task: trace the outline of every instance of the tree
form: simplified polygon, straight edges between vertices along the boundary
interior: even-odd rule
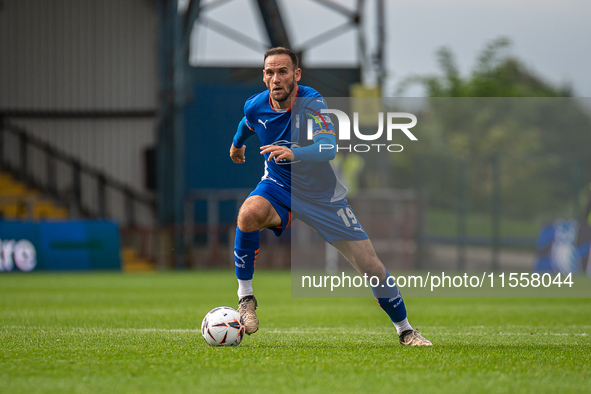
[[[501,191],[505,212],[529,217],[548,210],[559,201],[569,201],[575,188],[572,167],[585,168],[586,163],[590,169],[591,123],[588,113],[581,108],[568,86],[553,86],[525,66],[522,61],[506,52],[511,43],[507,38],[501,38],[491,41],[478,56],[474,67],[468,77],[461,77],[453,53],[447,48],[441,48],[436,53],[441,71],[440,75],[414,76],[407,79],[398,90],[404,90],[411,84],[419,84],[425,87],[429,97],[428,103],[423,109],[420,123],[415,129],[420,136],[421,143],[409,150],[409,160],[397,166],[397,172],[412,171],[412,165],[419,157],[433,161],[436,155],[440,164],[421,166],[435,169],[452,168],[444,172],[438,171],[432,182],[438,186],[432,195],[443,206],[452,206],[456,191],[444,189],[457,183],[459,177],[452,169],[462,166],[468,170],[467,182],[473,209],[484,211],[490,209],[494,172],[498,170],[501,175]],[[441,160],[458,164],[443,165]],[[580,179],[582,184],[590,179]]]
[[[508,38],[500,37],[488,43],[478,57],[470,76],[462,78],[459,72],[454,55],[448,47],[442,47],[436,53],[439,65],[442,71],[442,75],[414,76],[408,78],[402,82],[398,89],[398,93],[403,92],[410,85],[418,83],[426,87],[428,97],[572,97],[572,89],[568,86],[555,87],[546,82],[525,66],[522,61],[515,57],[507,55],[506,51],[512,43]]]

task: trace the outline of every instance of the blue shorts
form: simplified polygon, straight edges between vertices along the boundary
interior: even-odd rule
[[[270,202],[281,218],[282,226],[271,228],[278,237],[289,224],[294,219],[298,219],[310,226],[328,243],[340,240],[364,240],[369,238],[355,216],[346,199],[333,202],[323,202],[307,199],[298,198],[271,179],[263,179],[249,196],[262,196]]]

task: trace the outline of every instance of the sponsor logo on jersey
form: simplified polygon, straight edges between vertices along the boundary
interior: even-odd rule
[[[285,140],[278,140],[269,145],[273,145],[286,147],[290,149],[296,148],[300,148],[301,146],[296,142],[289,141]],[[278,162],[275,163],[279,165],[294,164],[300,162],[299,160],[294,161],[290,161],[285,159],[282,159]]]

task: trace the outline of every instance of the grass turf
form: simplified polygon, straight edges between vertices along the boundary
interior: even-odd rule
[[[201,320],[207,311],[215,306],[236,304],[234,273],[209,271],[155,274],[94,273],[88,274],[12,274],[0,276],[0,392],[20,393],[77,392],[141,393],[154,392],[192,393],[197,392],[383,392],[387,390],[418,393],[531,392],[588,392],[591,388],[591,299],[405,299],[411,323],[436,345],[432,348],[406,348],[399,345],[389,320],[372,299],[290,299],[290,272],[259,271],[255,275],[255,289],[259,304],[260,331],[235,348],[213,348],[206,345],[199,331]]]

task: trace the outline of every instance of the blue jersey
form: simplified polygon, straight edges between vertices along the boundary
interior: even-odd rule
[[[289,109],[285,110],[273,108],[270,101],[270,95],[268,90],[252,96],[245,102],[244,111],[248,127],[256,133],[263,145],[280,145],[295,149],[311,145],[315,142],[309,138],[309,134],[313,136],[323,133],[335,135],[334,127],[328,114],[321,114],[321,110],[327,108],[326,102],[318,92],[310,87],[299,85],[295,101]],[[270,179],[293,194],[322,201],[335,201],[342,200],[347,195],[347,189],[340,183],[328,161],[316,163],[301,161],[291,161],[283,160],[277,163],[273,160],[267,161],[269,154],[265,154],[265,172],[262,179]],[[312,132],[308,133],[308,124],[312,124]]]

